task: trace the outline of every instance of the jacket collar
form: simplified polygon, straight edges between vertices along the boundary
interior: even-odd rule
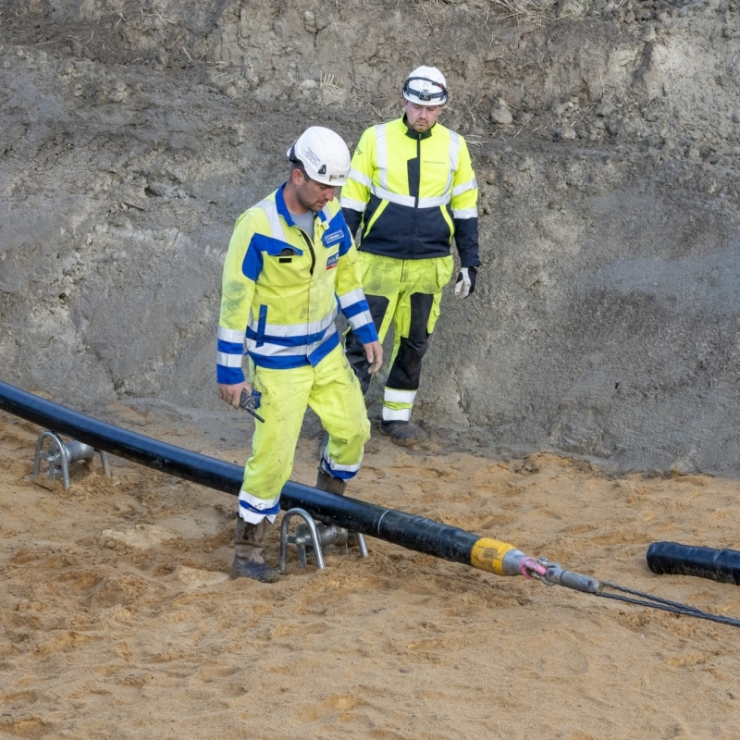
[[[405,129],[405,135],[413,139],[418,140],[422,140],[431,137],[434,127],[436,123],[428,130],[424,132],[418,132],[408,126],[405,112],[401,119],[400,119]]]
[[[287,224],[292,227],[295,223],[288,209],[284,199],[283,190],[288,181],[285,182],[275,191],[275,200],[278,213],[280,215],[284,218]],[[326,215],[321,211],[313,215],[317,216],[322,222],[326,221]]]

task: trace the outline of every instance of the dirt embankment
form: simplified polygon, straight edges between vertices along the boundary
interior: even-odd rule
[[[419,419],[498,449],[554,449],[597,457],[619,468],[737,471],[740,432],[734,411],[740,370],[738,207],[737,171],[740,154],[737,70],[740,48],[736,2],[561,2],[540,10],[485,1],[397,3],[238,2],[66,3],[30,1],[0,5],[0,314],[0,357],[4,379],[89,405],[119,396],[159,398],[185,406],[213,406],[213,338],[218,310],[221,263],[235,216],[281,181],[286,147],[307,123],[329,124],[354,143],[365,126],[397,115],[400,80],[419,61],[439,64],[448,76],[453,98],[443,120],[468,136],[481,190],[481,252],[484,265],[475,296],[460,304],[447,295],[419,397]]]

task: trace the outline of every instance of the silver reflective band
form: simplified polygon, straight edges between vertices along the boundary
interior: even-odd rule
[[[252,354],[258,356],[272,357],[283,356],[305,356],[307,353],[307,345],[305,344],[295,347],[287,347],[267,342],[262,342],[258,348],[256,340],[247,340],[247,350]]]
[[[353,329],[357,329],[363,326],[374,323],[373,322],[372,316],[368,309],[368,311],[364,311],[349,318],[349,322]]]
[[[336,327],[333,323],[326,331],[324,335],[317,341],[312,343],[307,346],[306,352],[309,356],[318,349],[330,338],[337,333]]]
[[[357,289],[339,296],[340,307],[345,308],[366,298],[362,289]]]
[[[258,524],[265,519],[272,525],[278,516],[274,514],[268,515],[263,515],[248,509],[240,509],[239,515],[243,520],[251,524]]]
[[[372,190],[373,195],[383,200],[400,205],[413,208],[416,204],[416,200],[413,196],[396,194],[386,189],[373,185]]]
[[[413,405],[417,391],[398,390],[396,389],[385,388],[384,393],[384,402],[408,403]]]
[[[239,494],[238,499],[247,503],[254,508],[260,510],[270,509],[276,505],[279,500],[279,496],[268,499],[261,499],[249,493],[243,489],[241,489]]]
[[[461,220],[473,218],[477,218],[478,215],[477,208],[471,208],[473,209],[454,210],[453,208],[452,212],[453,218]]]
[[[265,199],[256,205],[255,207],[260,208],[264,211],[267,217],[271,232],[271,235],[275,238],[289,243],[282,226],[275,202]]]
[[[224,367],[237,368],[242,368],[242,354],[229,354],[222,352],[217,352],[217,364]]]
[[[382,417],[384,421],[409,421],[411,417],[411,408],[396,410],[384,406],[382,412]]]
[[[219,325],[218,330],[218,339],[219,339],[233,343],[243,344],[246,332],[239,330],[228,329]]]
[[[459,159],[460,137],[453,131],[449,131],[450,138],[449,145],[449,156],[450,168],[444,190],[445,193],[450,193],[451,191],[455,173],[457,171]]]
[[[456,132],[450,130],[450,148],[449,152],[450,160],[450,167],[453,172],[457,170],[459,162],[460,138]]]
[[[377,158],[377,166],[379,183],[380,187],[387,190],[388,186],[387,163],[387,152],[386,129],[386,124],[375,126]]]
[[[332,312],[320,320],[307,323],[279,325],[281,324],[265,324],[263,333],[267,337],[277,337],[284,338],[298,336],[306,336],[323,331],[332,324],[337,313],[336,307]],[[258,322],[251,318],[249,327],[257,333],[259,326]]]
[[[467,191],[474,189],[478,187],[477,181],[475,178],[467,182],[459,185],[453,188],[452,193],[453,197],[461,194]]]
[[[449,203],[451,199],[451,194],[448,192],[441,196],[425,198],[418,198],[418,204],[419,208],[425,208],[440,207]]]
[[[356,211],[363,213],[366,209],[368,204],[365,202],[358,201],[344,197],[340,197],[340,204],[342,208],[349,208]]]
[[[400,205],[413,208],[417,206],[417,199],[409,195],[400,195],[374,185],[371,192],[379,198]],[[418,199],[418,208],[427,208],[440,207],[450,202],[451,196],[449,192],[444,195]]]
[[[349,472],[358,472],[361,466],[361,463],[354,464],[350,465],[343,465],[336,462],[328,455],[325,455],[325,463],[333,470]]]
[[[349,178],[354,180],[367,187],[370,187],[372,183],[371,178],[357,170],[353,168],[350,171]]]

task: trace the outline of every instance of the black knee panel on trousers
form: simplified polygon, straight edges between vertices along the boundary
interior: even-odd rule
[[[401,338],[397,354],[386,383],[387,387],[402,390],[418,390],[422,363],[422,359],[428,348],[429,335],[427,327],[434,300],[434,294],[413,293],[410,298],[411,314],[409,336]]]

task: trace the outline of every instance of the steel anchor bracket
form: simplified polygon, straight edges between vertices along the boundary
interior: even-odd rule
[[[368,557],[368,551],[363,535],[359,533],[351,533],[347,530],[335,525],[317,524],[309,513],[301,508],[293,508],[286,512],[281,523],[280,554],[280,572],[284,572],[287,566],[287,547],[289,543],[295,545],[298,551],[299,563],[303,569],[307,564],[307,548],[311,549],[316,560],[317,569],[321,570],[325,568],[323,549],[330,545],[344,546],[346,555],[348,551],[348,542],[350,534],[355,536],[362,558]],[[303,519],[303,523],[298,526],[293,534],[289,534],[288,529],[290,520],[296,516]]]
[[[64,490],[68,490],[70,486],[69,465],[80,460],[92,460],[96,453],[100,454],[102,465],[107,476],[111,477],[109,458],[106,452],[97,450],[91,446],[75,440],[64,443],[61,436],[49,430],[40,433],[36,444],[33,472],[31,480],[37,480],[41,471],[41,463],[42,459],[46,462],[48,478],[52,481],[56,481],[58,474],[62,476]],[[48,442],[46,448],[44,442]]]

